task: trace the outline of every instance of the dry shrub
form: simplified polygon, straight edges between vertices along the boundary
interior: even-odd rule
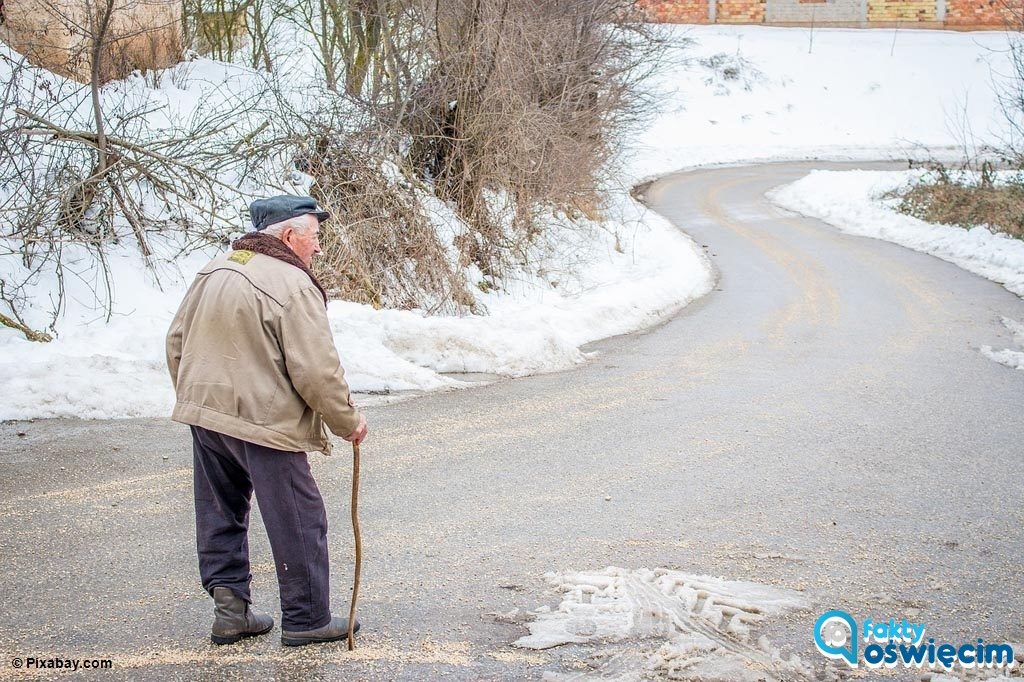
[[[460,313],[474,310],[475,304],[429,217],[423,201],[430,196],[428,188],[414,178],[388,142],[393,133],[353,121],[351,102],[338,98],[339,108],[303,113],[293,111],[286,117],[291,129],[284,139],[305,141],[296,157],[296,167],[314,178],[310,192],[333,216],[320,230],[323,255],[314,261],[314,269],[332,297],[369,304],[377,308],[419,308],[432,313]]]
[[[613,154],[615,135],[645,104],[636,84],[655,64],[657,46],[631,0],[582,0],[570,3],[554,0],[455,0],[426,7],[423,15],[431,17],[434,40],[425,44],[432,54],[432,68],[416,84],[403,125],[414,138],[409,158],[419,174],[432,183],[439,197],[452,201],[474,230],[462,243],[464,260],[475,262],[483,272],[500,276],[509,259],[542,227],[532,218],[538,205],[552,206],[574,214],[597,215],[603,175]]]
[[[408,181],[398,181],[384,170],[341,151],[332,167],[317,172],[318,181],[311,190],[321,204],[334,213],[337,219],[325,223],[321,231],[324,256],[316,261],[316,267],[332,294],[339,298],[370,304],[377,308],[420,308],[432,313],[456,313],[474,309],[474,300],[466,290],[462,279],[456,272]]]
[[[977,174],[952,173],[940,165],[932,165],[933,178],[915,185],[902,193],[890,195],[899,198],[898,211],[928,222],[969,228],[981,225],[1014,237],[1024,239],[1024,177],[1019,176],[1011,182],[996,184],[992,167],[989,163]]]
[[[133,242],[159,284],[164,259],[174,258],[178,250],[224,241],[237,217],[237,206],[246,198],[236,184],[227,184],[217,176],[246,176],[244,163],[235,152],[264,125],[260,117],[239,114],[246,102],[233,97],[212,103],[175,127],[154,129],[151,124],[151,100],[135,97],[132,90],[96,101],[96,89],[56,78],[0,53],[0,69],[11,75],[0,88],[0,250],[0,259],[16,256],[22,267],[0,274],[0,307],[18,322],[31,305],[28,293],[42,274],[54,273],[58,284],[50,296],[50,329],[56,322],[65,304],[64,276],[75,277],[92,286],[96,308],[112,315],[114,288],[107,259],[109,249],[122,242]],[[89,100],[102,102],[102,117],[94,116]],[[260,88],[249,94],[256,98],[266,95]],[[93,259],[81,258],[86,251]]]

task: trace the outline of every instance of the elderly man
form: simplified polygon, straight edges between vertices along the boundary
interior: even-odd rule
[[[319,224],[330,217],[310,197],[280,196],[254,202],[249,209],[255,230],[233,243],[233,250],[215,259],[199,272],[174,319],[167,337],[167,361],[177,398],[172,418],[191,427],[194,455],[194,488],[198,555],[202,585],[214,597],[213,643],[226,644],[271,631],[273,618],[251,611],[248,529],[251,495],[255,492],[275,559],[282,613],[282,644],[294,646],[345,639],[349,621],[330,613],[327,520],[322,497],[311,474],[306,451],[331,452],[325,426],[347,441],[360,442],[367,434],[366,420],[353,405],[326,316],[326,293],[308,268],[313,256],[319,253]]]

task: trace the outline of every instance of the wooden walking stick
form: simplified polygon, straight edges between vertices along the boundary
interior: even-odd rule
[[[360,447],[358,442],[353,442],[353,468],[351,502],[351,516],[354,536],[355,556],[354,582],[350,608],[347,643],[349,651],[354,650],[354,629],[356,621],[356,615],[362,556],[361,536],[358,515],[358,498],[360,455]]]

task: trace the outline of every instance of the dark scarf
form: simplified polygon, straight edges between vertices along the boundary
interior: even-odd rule
[[[304,271],[320,291],[323,297],[326,306],[328,300],[325,290],[314,275],[290,248],[277,238],[258,231],[254,231],[246,234],[232,243],[232,248],[236,250],[245,250],[269,256],[283,261]]]

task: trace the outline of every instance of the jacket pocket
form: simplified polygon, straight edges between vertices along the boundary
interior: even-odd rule
[[[274,426],[269,423],[274,413],[275,404],[279,395],[281,394],[281,387],[279,383],[275,388],[274,391],[269,400],[266,401],[266,407],[257,423],[263,426]]]
[[[228,415],[239,416],[239,400],[234,384],[228,383],[198,382],[194,381],[187,384],[183,397],[185,401]]]

